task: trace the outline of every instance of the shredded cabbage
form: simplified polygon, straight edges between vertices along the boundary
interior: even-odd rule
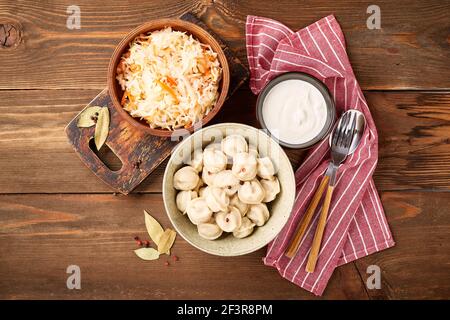
[[[117,69],[117,79],[124,93],[121,101],[123,108],[133,116],[146,120],[151,128],[161,128],[171,130],[188,127],[200,120],[211,111],[218,97],[219,82],[222,75],[222,70],[216,54],[209,45],[203,44],[186,33],[167,28],[162,30],[152,32],[138,37],[130,44],[129,51],[123,55]]]

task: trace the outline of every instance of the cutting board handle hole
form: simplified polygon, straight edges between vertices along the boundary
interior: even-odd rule
[[[106,143],[99,149],[101,150],[97,150],[94,139],[90,139],[89,144],[90,149],[94,152],[99,159],[112,171],[119,171],[122,167],[122,162],[117,156],[109,147]]]

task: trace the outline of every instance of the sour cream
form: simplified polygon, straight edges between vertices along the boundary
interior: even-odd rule
[[[275,85],[267,94],[263,102],[262,109],[262,116],[266,127],[274,137],[283,142],[294,145],[307,143],[319,135],[323,130],[327,120],[327,108],[325,100],[323,96],[319,90],[311,84],[305,81],[296,79],[289,79],[281,82]]]

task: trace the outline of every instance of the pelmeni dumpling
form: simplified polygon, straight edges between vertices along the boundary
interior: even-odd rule
[[[223,231],[228,232],[232,232],[236,230],[241,226],[242,222],[242,218],[240,213],[238,209],[234,207],[230,206],[227,211],[221,211],[215,214],[215,220],[217,224]]]
[[[265,196],[263,200],[263,202],[270,202],[274,200],[276,196],[280,191],[280,186],[279,181],[276,177],[272,176],[271,179],[261,179],[260,182],[263,187],[265,191]]]
[[[244,203],[239,199],[238,194],[234,194],[231,198],[230,196],[230,206],[234,206],[235,207],[240,211],[241,215],[241,216],[245,216],[249,208],[249,205],[245,203]]]
[[[259,204],[255,204],[250,206],[249,210],[247,213],[246,217],[252,221],[257,226],[263,226],[267,221],[270,217],[270,214],[266,205],[267,204],[260,203]]]
[[[200,188],[204,186],[204,183],[202,179],[200,177],[199,180],[196,186],[193,190],[194,191],[198,193],[199,192]]]
[[[197,192],[193,191],[179,191],[176,197],[176,204],[178,209],[184,214],[186,213],[186,209],[188,204],[192,199],[197,198]]]
[[[187,206],[186,211],[187,214],[191,222],[196,225],[207,222],[211,219],[212,215],[213,214],[211,210],[208,206],[206,200],[202,197],[198,197],[200,198],[195,198],[190,201]]]
[[[182,213],[186,213],[190,221],[196,225],[200,237],[209,240],[214,240],[220,237],[225,232],[231,232],[235,238],[244,238],[252,234],[256,227],[265,225],[270,217],[270,213],[266,204],[274,200],[280,191],[280,183],[275,174],[275,165],[268,156],[259,157],[259,152],[265,155],[264,151],[246,140],[244,136],[234,134],[226,137],[220,142],[211,143],[203,149],[197,149],[192,152],[191,158],[185,161],[186,166],[178,170],[174,175],[174,187],[179,191],[176,196],[176,206]]]
[[[233,174],[238,178],[243,181],[249,181],[255,178],[257,173],[257,162],[256,157],[248,153],[242,152],[236,154],[233,159],[233,163],[232,170]]]
[[[204,167],[208,169],[211,173],[216,173],[226,169],[227,161],[227,157],[221,150],[217,150],[210,148],[212,149],[205,149],[203,153],[203,161]]]
[[[257,159],[258,166],[257,164],[257,175],[262,178],[265,179],[270,179],[275,173],[275,169],[273,164],[270,158],[268,157],[265,157]]]
[[[223,190],[219,188],[211,186],[210,186],[205,190],[204,195],[205,199],[208,206],[213,212],[223,211],[227,211],[226,210],[229,204],[229,198]]]
[[[197,225],[198,232],[201,237],[208,240],[214,240],[218,238],[222,235],[223,231],[217,224],[214,219],[211,219],[211,220],[205,223],[200,223],[202,224]]]
[[[233,236],[237,238],[244,238],[248,236],[253,232],[255,225],[251,220],[246,217],[243,217],[242,220],[241,226],[233,232]]]
[[[203,152],[201,149],[197,149],[199,150],[196,150],[192,153],[190,159],[185,163],[187,164],[194,168],[197,172],[201,172],[203,167]]]
[[[197,185],[199,181],[199,177],[197,171],[195,171],[193,167],[189,166],[185,166],[180,169],[174,174],[174,178],[173,183],[175,189],[180,190],[184,190],[186,191],[194,189]]]
[[[245,182],[239,187],[238,192],[238,196],[241,201],[248,204],[256,204],[261,203],[265,196],[265,193],[264,189],[258,180],[254,179],[254,180]]]
[[[259,156],[259,153],[256,147],[252,145],[249,145],[248,149],[248,153],[252,155],[256,158],[260,157]]]
[[[201,177],[204,183],[209,186],[212,186],[214,182],[215,173],[212,173],[212,172],[207,169],[209,168],[204,167],[202,172],[202,176]]]
[[[217,142],[218,143],[211,143],[207,145],[204,149],[204,151],[209,150],[221,150],[221,143]]]
[[[235,154],[248,151],[248,145],[244,137],[240,135],[234,134],[235,135],[230,135],[224,138],[221,143],[221,147],[223,152],[228,156],[232,158],[236,155]]]
[[[224,170],[215,174],[214,181],[213,183],[214,187],[222,188],[227,195],[230,196],[234,195],[237,191],[240,185],[240,181],[233,174],[231,170]]]

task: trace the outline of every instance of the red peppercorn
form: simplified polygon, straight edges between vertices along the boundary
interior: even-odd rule
[[[150,241],[146,240],[144,242],[145,247],[149,247],[150,245]]]
[[[167,268],[170,264],[167,260],[164,264]]]
[[[171,258],[175,261],[178,261],[180,259],[175,255]]]
[[[134,238],[135,241],[138,241],[139,239],[138,235],[137,237],[136,235]]]
[[[140,240],[138,240],[136,241],[138,246],[142,246],[143,244],[144,243]]]

